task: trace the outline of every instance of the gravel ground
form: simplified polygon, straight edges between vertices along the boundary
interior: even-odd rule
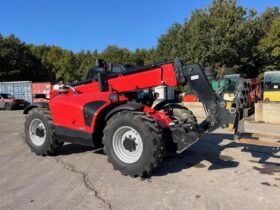
[[[24,142],[23,130],[24,118],[21,111],[0,111],[0,209],[115,209],[123,210],[140,209],[246,209],[280,209],[280,153],[278,148],[266,148],[236,144],[233,140],[232,135],[221,130],[204,138],[180,155],[168,154],[159,168],[155,170],[151,178],[143,180],[122,175],[118,172],[113,170],[111,164],[107,163],[107,159],[101,150],[83,146],[68,144],[64,146],[58,156],[50,157],[39,157],[32,153]]]

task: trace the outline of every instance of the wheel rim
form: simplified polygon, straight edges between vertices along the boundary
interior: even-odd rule
[[[43,145],[46,139],[46,129],[43,123],[40,119],[33,119],[30,124],[29,129],[29,135],[31,140],[34,145],[39,146]]]
[[[113,149],[118,158],[122,161],[126,163],[134,163],[139,160],[142,154],[143,150],[143,142],[141,137],[139,133],[133,128],[129,126],[123,126],[119,128],[118,128],[114,134],[113,137]]]
[[[6,104],[5,107],[6,110],[10,110],[11,109],[11,105],[10,104]]]

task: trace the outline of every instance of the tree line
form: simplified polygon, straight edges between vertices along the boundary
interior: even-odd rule
[[[278,7],[267,8],[265,12],[259,14],[253,9],[246,9],[242,6],[237,4],[235,0],[213,0],[212,4],[204,9],[198,9],[192,12],[191,16],[185,20],[182,24],[175,23],[162,35],[158,38],[158,42],[156,48],[146,49],[137,49],[133,51],[113,45],[108,46],[101,52],[95,51],[82,51],[75,53],[70,50],[63,49],[57,46],[37,45],[32,45],[26,44],[13,35],[5,37],[0,34],[0,81],[30,80],[33,81],[70,81],[83,79],[86,72],[90,67],[95,66],[96,59],[103,59],[107,62],[125,64],[125,63],[138,65],[147,64],[164,60],[169,60],[179,57],[186,63],[199,63],[205,66],[213,67],[219,77],[229,71],[233,71],[247,75],[249,77],[260,77],[264,71],[271,70],[280,70],[280,13]]]

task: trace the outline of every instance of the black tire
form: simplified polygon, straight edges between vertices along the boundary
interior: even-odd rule
[[[166,111],[171,108],[172,112],[170,113],[169,114],[172,120],[178,120],[183,122],[192,123],[195,127],[197,123],[197,120],[195,116],[194,115],[191,110],[190,110],[184,106],[179,104],[166,104],[161,111]]]
[[[4,109],[10,111],[14,108],[13,107],[11,103],[5,103]]]
[[[104,151],[108,157],[108,162],[111,162],[115,170],[119,170],[122,174],[127,175],[134,177],[140,176],[141,177],[149,177],[153,169],[159,165],[163,158],[165,150],[164,143],[162,136],[162,131],[155,120],[151,117],[143,112],[121,111],[112,116],[107,122],[107,124],[104,130],[103,145],[104,143]],[[127,163],[121,160],[117,155],[114,149],[113,142],[113,137],[119,128],[123,127],[127,126],[131,127],[137,131],[141,137],[143,145],[143,150],[138,160],[132,163]]]
[[[49,109],[47,109],[35,108],[31,110],[26,118],[25,125],[25,137],[27,145],[30,147],[31,151],[38,155],[55,155],[61,147],[63,144],[63,142],[61,142],[55,139],[53,123],[51,114]],[[45,127],[45,133],[44,131],[45,139],[43,144],[39,146],[35,145],[31,139],[30,131],[29,130],[31,123],[34,119],[37,119],[41,121]]]
[[[197,120],[193,113],[192,112],[192,111],[185,107],[180,105],[177,105],[173,107],[173,113],[175,118],[182,121],[189,123],[192,123],[195,127],[197,123]]]
[[[167,108],[168,110],[170,105],[171,107],[171,113],[169,113],[171,119],[180,121],[186,123],[187,123],[195,127],[197,126],[197,120],[192,111],[187,108],[186,107],[179,104],[168,104],[160,111],[166,111]],[[172,136],[171,135],[171,131],[168,129],[167,128],[164,132],[165,135],[164,135],[166,146],[166,150],[170,152],[175,152],[177,149],[177,144],[173,142]]]

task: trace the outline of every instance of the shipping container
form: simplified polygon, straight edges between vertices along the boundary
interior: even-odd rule
[[[30,81],[17,81],[15,82],[0,82],[0,93],[7,93],[13,95],[14,97],[18,99],[22,99],[29,102],[30,103],[32,103],[32,82]]]
[[[49,82],[42,82],[40,83],[32,83],[32,95],[37,94],[46,94],[47,98],[50,98],[50,94],[52,87],[51,83]],[[34,99],[33,97],[33,103],[38,102],[44,102],[48,100],[44,99]]]

